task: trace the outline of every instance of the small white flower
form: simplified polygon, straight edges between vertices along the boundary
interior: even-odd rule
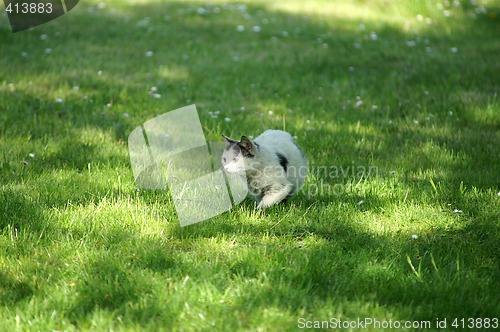
[[[259,26],[255,26],[251,29],[255,32],[260,32],[261,31],[261,27]]]
[[[215,111],[214,113],[215,115],[219,115],[220,113],[220,111]]]
[[[58,103],[62,103],[63,101],[63,99],[61,98],[56,98],[56,102]]]
[[[451,53],[457,53],[458,51],[459,50],[455,47],[451,47],[453,48],[450,48]]]
[[[448,113],[451,117],[453,115],[453,111],[449,111]]]
[[[393,122],[394,121],[390,120],[389,119],[388,124],[392,124]]]
[[[372,107],[372,110],[374,110],[378,109],[378,106],[376,105],[372,105],[371,109]]]
[[[209,13],[210,12],[206,9],[202,7],[198,7],[200,8],[197,8],[197,13],[201,15],[205,15]]]
[[[161,94],[153,93],[155,94],[152,94],[153,97],[158,99],[162,97]]]
[[[50,48],[46,48],[45,51],[46,54],[51,54],[52,53],[52,49]]]
[[[283,31],[282,34],[283,37],[288,37],[288,35],[289,35],[287,31]]]
[[[375,31],[374,33],[373,30],[370,34],[370,39],[374,40],[374,41],[378,39],[378,37]]]
[[[98,4],[98,8],[100,9],[104,9],[106,6],[107,5],[103,2],[102,2]]]
[[[349,72],[354,72],[355,70],[356,69],[352,66],[351,66],[348,68]]]
[[[412,40],[411,41],[407,41],[406,43],[408,47],[414,47],[416,46],[416,42]]]
[[[500,198],[500,192],[498,192],[497,196],[499,196]]]
[[[359,106],[363,105],[363,101],[361,100],[357,100],[357,101],[354,106],[357,107],[361,107]]]
[[[110,103],[106,104],[107,109],[108,108],[111,108],[112,107],[112,103]]]
[[[359,206],[363,204],[364,202],[364,200],[361,200],[357,202],[357,206],[358,204]]]
[[[29,157],[34,158],[35,156],[35,154],[33,153],[29,153]]]
[[[412,239],[416,239],[414,240],[418,239],[418,235],[417,234],[413,234],[412,237]]]
[[[79,86],[74,86],[73,89],[73,91],[79,91]]]
[[[391,174],[393,175],[397,173],[396,172],[395,170],[391,170],[390,173]]]
[[[245,107],[243,105],[240,109],[240,111],[245,111]]]
[[[215,119],[219,117],[216,115],[211,115],[211,117]]]
[[[146,57],[150,57],[153,56],[154,53],[152,51],[148,51],[145,53]]]
[[[454,213],[462,213],[463,211],[458,209],[454,209],[453,212]]]
[[[419,121],[417,120],[413,120],[413,122],[415,125],[419,124]]]
[[[97,74],[99,75],[97,76],[101,76],[103,73],[100,69]]]
[[[224,119],[226,122],[230,122],[231,120],[231,119],[227,117]]]
[[[159,89],[155,86],[151,87],[150,91],[153,92],[157,92],[158,90]]]
[[[21,53],[22,58],[23,57],[27,57],[28,53],[24,51],[22,52]]]
[[[364,24],[360,24],[359,27],[359,28],[361,31],[365,30],[365,25]]]
[[[429,91],[424,91],[424,93],[423,91],[424,95],[428,96],[429,95]]]
[[[46,34],[42,34],[40,37],[41,40],[47,40],[48,39],[48,35]]]
[[[322,46],[324,48],[328,48],[328,44],[327,43],[323,43]]]
[[[239,57],[237,56],[233,56],[233,60],[234,62],[238,62],[239,61]]]
[[[238,30],[236,31],[243,32],[245,30],[245,26],[241,25],[238,25],[236,29]]]
[[[271,110],[269,110],[268,113],[269,115],[273,115],[273,111]]]
[[[451,16],[451,11],[447,10],[443,10],[443,15],[447,17]]]
[[[421,14],[418,14],[416,17],[418,21],[422,22],[424,18],[423,17]]]
[[[123,115],[122,116],[126,118],[130,117],[129,113],[123,113]]]
[[[428,53],[430,53],[432,50],[432,48],[430,47],[425,47],[425,51]]]

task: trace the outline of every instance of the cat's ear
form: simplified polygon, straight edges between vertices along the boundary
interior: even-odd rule
[[[235,144],[239,142],[237,141],[232,139],[222,134],[222,136],[228,143],[233,144]]]
[[[255,154],[255,147],[253,143],[249,138],[245,136],[241,136],[240,142],[238,144],[239,147],[241,148],[244,155],[253,157]]]

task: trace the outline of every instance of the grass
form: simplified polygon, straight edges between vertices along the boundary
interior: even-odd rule
[[[12,34],[5,16],[0,17],[0,263],[0,330],[23,330],[297,330],[300,321],[355,320],[369,317],[384,321],[430,321],[436,330],[436,320],[470,318],[499,318],[500,271],[500,112],[499,1],[460,1],[460,6],[423,0],[405,3],[381,1],[219,1],[205,2],[143,1],[125,2],[114,0],[100,6],[95,0],[82,2],[66,16],[29,31]],[[289,202],[260,213],[254,210],[250,199],[230,211],[202,223],[180,228],[169,192],[135,190],[126,143],[128,134],[137,126],[155,116],[195,102],[208,141],[221,141],[220,135],[256,135],[268,128],[285,129],[295,135],[310,161],[311,173],[303,190]],[[162,98],[154,98],[149,92],[154,85]],[[208,113],[221,111],[216,119]]]

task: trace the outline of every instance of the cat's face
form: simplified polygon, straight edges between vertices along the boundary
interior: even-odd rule
[[[228,143],[222,155],[222,163],[224,171],[231,173],[243,174],[245,171],[245,164],[243,155],[241,150],[237,144],[233,143],[234,144]]]
[[[222,163],[223,167],[226,172],[230,173],[245,174],[245,158],[253,157],[252,153],[256,153],[254,147],[251,141],[247,137],[243,136],[240,141],[234,140],[223,135],[227,143],[226,147],[222,155]]]

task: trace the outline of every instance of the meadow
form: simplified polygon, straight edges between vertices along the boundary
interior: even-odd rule
[[[83,0],[69,14],[36,28],[13,34],[6,15],[0,15],[0,316],[1,331],[152,331],[294,331],[307,326],[356,331],[348,322],[370,318],[408,331],[425,326],[435,331],[446,318],[447,328],[492,328],[500,324],[500,80],[500,0],[429,1],[346,0],[231,1]],[[169,191],[137,189],[132,173],[127,144],[129,132],[155,116],[195,103],[207,141],[222,141],[222,136],[257,135],[269,128],[290,131],[309,160],[310,172],[304,187],[287,202],[263,211],[256,211],[251,197],[227,212],[198,224],[180,227]],[[372,323],[359,330],[377,330]]]

